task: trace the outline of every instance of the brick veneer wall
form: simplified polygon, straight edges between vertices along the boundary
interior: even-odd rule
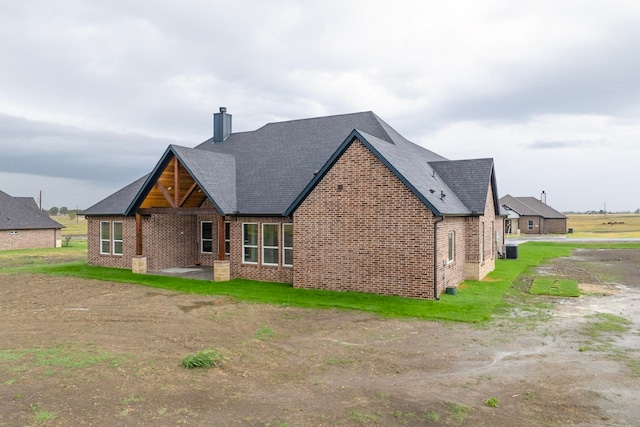
[[[563,218],[551,218],[549,219],[544,219],[543,227],[544,233],[558,233],[563,234],[567,232],[567,220]]]
[[[433,214],[360,141],[354,141],[294,213],[294,262],[293,283],[295,287],[325,289],[344,291],[350,290],[422,298],[433,298]],[[439,241],[439,253],[447,255],[447,233],[441,231]],[[446,220],[441,229],[453,226],[454,222]],[[451,282],[457,276],[452,273]]]
[[[143,251],[142,256],[147,257],[147,267],[149,271],[175,267],[183,267],[193,265],[197,261],[206,266],[212,265],[217,256],[217,234],[219,216],[215,214],[183,215],[156,214],[142,217],[143,239]],[[88,217],[88,264],[128,269],[132,267],[132,259],[135,254],[135,217]],[[282,267],[282,229],[280,224],[278,233],[279,251],[279,266],[261,266],[261,251],[259,251],[259,265],[242,264],[242,222],[258,223],[260,231],[262,223],[276,223],[291,222],[285,217],[227,217],[226,221],[230,221],[231,243],[231,278],[237,277],[258,280],[291,283],[293,279],[293,267]],[[123,221],[123,255],[100,255],[100,221]],[[211,221],[213,234],[213,254],[202,254],[200,245],[201,231],[200,225],[201,221]],[[259,235],[259,249],[261,246],[261,231]]]
[[[521,234],[541,234],[543,231],[541,221],[542,223],[542,218],[538,216],[521,216],[518,221],[518,227],[520,230]],[[531,230],[528,229],[528,222],[529,220],[533,221],[534,228]]]
[[[293,274],[294,268],[298,265],[297,250],[295,244],[296,228],[295,224],[293,229],[294,239],[293,253],[294,255],[294,267],[286,267],[282,265],[283,242],[282,241],[282,223],[290,223],[290,219],[283,217],[226,217],[230,224],[230,248],[231,254],[230,258],[231,278],[242,278],[256,280],[289,283],[293,283]],[[277,266],[262,265],[262,223],[278,223],[278,245],[279,253]],[[258,223],[258,264],[243,264],[242,231],[242,223]]]
[[[58,247],[61,242],[61,229],[29,229],[27,230],[0,230],[0,250],[34,249],[35,248],[49,248]],[[16,231],[18,234],[11,234],[12,231]]]
[[[196,215],[176,215],[159,214],[142,217],[142,227],[143,251],[142,256],[147,257],[147,264],[148,270],[158,270],[173,267],[182,267],[194,264],[198,259],[197,253],[199,245]],[[135,217],[107,216],[103,217],[88,217],[88,264],[120,268],[132,268],[132,259],[135,255],[136,235]],[[123,223],[123,255],[105,254],[100,254],[100,225],[101,221],[119,221]]]
[[[108,216],[94,217],[87,217],[87,228],[88,250],[87,261],[89,265],[95,265],[109,267],[130,269],[132,266],[132,258],[135,254],[135,217],[113,216]],[[111,224],[115,221],[123,223],[123,255],[103,254],[100,253],[100,223],[107,220]]]
[[[149,217],[143,217],[143,256],[147,256],[148,270],[158,270],[167,268],[193,266],[199,258],[198,224],[196,215],[180,215],[156,214]]]
[[[468,251],[475,249],[468,245],[470,240],[467,236],[468,232],[468,224],[471,217],[446,217],[443,221],[438,224],[438,286],[440,293],[446,286],[456,286],[465,279],[465,267]],[[454,258],[452,262],[447,262],[448,256],[448,252],[449,232],[453,231],[455,239],[454,244]],[[477,251],[477,242],[475,250]]]

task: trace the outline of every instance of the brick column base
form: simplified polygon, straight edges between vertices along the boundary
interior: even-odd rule
[[[213,266],[214,280],[215,282],[228,281],[230,280],[230,261],[226,260],[222,261],[223,260],[215,260]]]
[[[133,273],[142,274],[146,274],[147,272],[147,257],[137,256],[136,256],[132,258],[132,271]]]

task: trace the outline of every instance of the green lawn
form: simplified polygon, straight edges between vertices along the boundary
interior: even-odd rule
[[[577,281],[555,278],[535,278],[532,287],[531,285],[530,293],[534,295],[561,296],[559,297],[578,297],[580,293]]]
[[[542,264],[545,260],[569,255],[576,247],[609,248],[640,248],[640,244],[635,243],[615,244],[596,243],[590,244],[539,242],[529,242],[519,246],[519,259],[497,260],[496,269],[481,281],[467,281],[461,284],[456,295],[441,294],[441,300],[425,300],[351,292],[343,292],[297,289],[288,284],[264,282],[237,279],[227,282],[212,282],[171,277],[133,274],[130,270],[91,266],[83,262],[63,264],[51,264],[27,265],[9,270],[81,277],[84,278],[136,284],[180,292],[234,297],[244,301],[307,308],[331,308],[366,311],[386,316],[479,323],[489,321],[496,308],[506,305],[503,298],[518,276],[530,268]],[[0,257],[0,274],[3,270]]]

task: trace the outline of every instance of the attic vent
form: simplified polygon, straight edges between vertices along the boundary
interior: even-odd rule
[[[431,194],[434,194],[435,192],[435,190],[431,189],[429,190]]]

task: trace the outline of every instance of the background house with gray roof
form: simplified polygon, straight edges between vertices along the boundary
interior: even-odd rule
[[[374,113],[367,112],[270,123],[254,131],[232,133],[231,115],[223,108],[214,115],[214,136],[193,148],[171,145],[160,158],[153,171],[82,212],[88,219],[88,263],[146,271],[197,264],[213,266],[218,280],[238,277],[291,283],[297,287],[368,292],[434,299],[448,286],[455,286],[466,278],[479,280],[494,268],[498,248],[502,248],[502,227],[493,159],[451,161],[406,139]]]
[[[563,214],[535,197],[514,197],[509,195],[500,198],[500,205],[506,210],[508,215],[505,221],[505,233],[510,234],[542,234],[559,233],[564,234],[567,230],[567,217]]]
[[[25,197],[13,197],[6,193],[0,191],[0,250],[29,249],[36,248],[61,247],[61,230],[63,226],[50,218],[48,214],[40,210],[33,198]]]

